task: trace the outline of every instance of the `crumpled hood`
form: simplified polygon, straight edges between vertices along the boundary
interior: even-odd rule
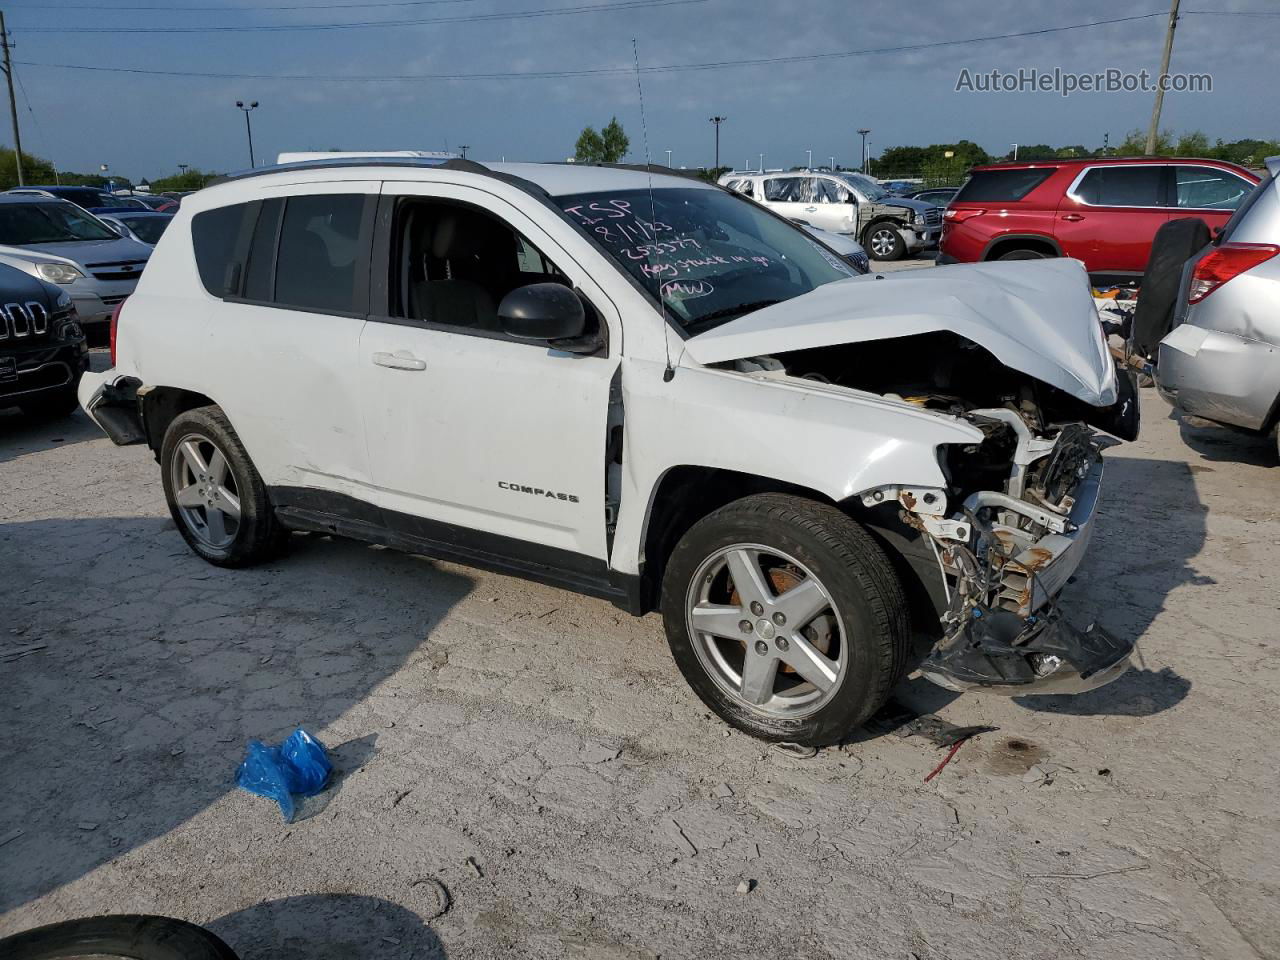
[[[1073,259],[1049,259],[956,265],[863,276],[826,284],[807,294],[755,312],[689,339],[684,346],[690,356],[702,365],[805,349],[945,331],[953,332],[987,349],[1003,364],[1060,389],[1094,406],[1109,406],[1118,399],[1115,369],[1102,333],[1083,266]]]

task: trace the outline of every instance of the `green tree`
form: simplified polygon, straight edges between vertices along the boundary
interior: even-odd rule
[[[575,145],[575,159],[581,162],[596,163],[617,163],[624,157],[629,148],[629,139],[615,117],[598,133],[591,125],[583,129]]]
[[[185,172],[158,178],[151,183],[152,192],[159,193],[170,191],[192,191],[201,189],[221,174],[202,171],[195,168],[190,168]]]
[[[24,180],[26,184],[45,185],[53,184],[56,179],[54,167],[48,161],[23,151],[22,157]],[[0,148],[0,190],[7,190],[18,186],[15,153],[12,148]]]
[[[1180,136],[1174,148],[1174,153],[1179,156],[1196,157],[1207,157],[1211,155],[1211,148],[1207,137],[1202,131],[1191,131]]]

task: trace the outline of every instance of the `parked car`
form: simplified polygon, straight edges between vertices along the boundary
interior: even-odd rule
[[[1180,267],[1180,282],[1172,316],[1172,328],[1160,341],[1155,371],[1157,388],[1170,402],[1185,412],[1227,425],[1275,434],[1280,452],[1280,310],[1280,172],[1280,156],[1267,159],[1267,176],[1255,187],[1217,237]]]
[[[954,198],[960,187],[937,187],[917,190],[904,194],[907,198],[914,199],[941,207],[946,207]]]
[[[932,204],[892,197],[873,179],[858,173],[840,172],[830,174],[799,172],[795,173],[729,173],[720,178],[719,183],[748,197],[790,219],[802,219],[823,230],[853,237],[877,260],[896,260],[935,244],[940,236],[942,220],[941,210]]]
[[[10,266],[0,264],[0,345],[0,408],[17,406],[30,415],[68,415],[77,408],[77,390],[81,376],[88,366],[88,350],[71,297],[65,290]]]
[[[65,289],[75,302],[80,323],[92,336],[105,331],[114,307],[132,292],[151,253],[151,247],[122,237],[91,213],[66,200],[28,195],[4,194],[0,196],[0,261]]]
[[[101,220],[122,236],[150,246],[154,246],[173,218],[173,214],[157,212],[152,210],[138,211],[130,210],[124,211],[100,208],[92,211]]]
[[[797,219],[791,221],[802,227],[809,234],[824,243],[834,251],[860,274],[868,273],[870,267],[869,258],[864,248],[849,236],[831,233],[814,227],[806,221]]]
[[[973,168],[967,180],[945,211],[939,264],[1064,256],[1081,260],[1099,283],[1141,277],[1156,230],[1171,218],[1195,216],[1204,218],[1211,228],[1222,227],[1260,178],[1241,166],[1214,160],[1159,157],[1120,157],[991,164]]]
[[[661,608],[674,658],[698,695],[725,720],[758,737],[813,743],[835,742],[875,713],[908,668],[913,633],[932,633],[938,643],[923,672],[951,689],[979,688],[1012,695],[1084,691],[1125,671],[1134,640],[1070,627],[1053,599],[1080,562],[1094,523],[1103,467],[1094,428],[1136,436],[1132,382],[1116,378],[1080,265],[1063,261],[861,276],[794,225],[721,189],[685,178],[620,168],[393,159],[295,164],[238,174],[189,198],[156,248],[151,267],[116,316],[112,369],[84,377],[81,404],[116,443],[147,443],[157,455],[170,512],[191,550],[215,565],[241,567],[274,557],[289,529],[334,533],[501,571],[609,599],[635,615]]]
[[[110,191],[91,187],[75,186],[38,186],[14,188],[6,192],[10,194],[65,199],[85,209],[102,208],[125,209],[145,209],[145,205],[133,197],[111,193]]]
[[[140,203],[147,208],[158,212],[171,213],[176,212],[179,204],[175,198],[161,195],[140,195],[135,195],[132,199]]]

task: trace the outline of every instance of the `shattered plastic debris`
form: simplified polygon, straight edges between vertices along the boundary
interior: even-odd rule
[[[277,747],[270,747],[257,740],[250,740],[246,756],[237,773],[237,784],[248,792],[277,800],[286,822],[292,822],[296,811],[294,795],[313,796],[323,791],[328,784],[333,769],[324,745],[302,728],[299,728]]]
[[[936,746],[942,748],[950,747],[964,740],[982,733],[993,732],[999,728],[992,726],[958,726],[931,714],[925,714],[914,719],[898,728],[895,732],[898,737],[918,736],[928,740]]]

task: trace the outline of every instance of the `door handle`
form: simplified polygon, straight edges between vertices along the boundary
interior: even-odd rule
[[[1076,222],[1086,219],[1083,215],[1072,213],[1061,216],[1063,221]]]
[[[413,356],[406,351],[399,351],[392,353],[379,351],[372,354],[373,364],[393,369],[416,371],[426,370],[426,362]]]
[[[817,206],[809,206],[805,208],[805,212],[813,213],[811,212],[817,212]]]

